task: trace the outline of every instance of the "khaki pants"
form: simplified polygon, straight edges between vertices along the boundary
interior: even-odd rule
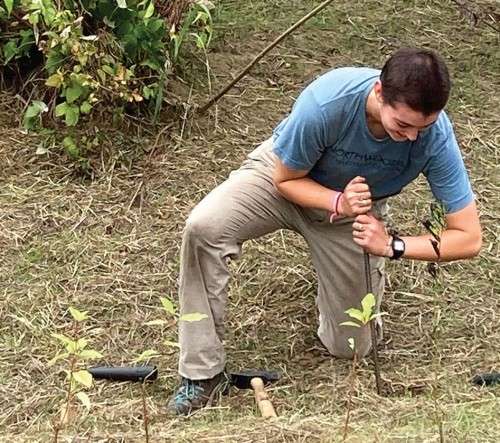
[[[360,307],[360,302],[366,293],[363,250],[352,241],[352,219],[345,218],[330,223],[328,211],[303,208],[283,198],[274,187],[272,179],[274,160],[271,140],[267,140],[251,153],[239,169],[231,173],[228,179],[209,193],[194,209],[188,218],[184,231],[181,252],[180,289],[180,314],[196,312],[207,314],[208,318],[195,322],[180,322],[179,331],[180,353],[179,372],[182,376],[195,380],[210,378],[222,371],[225,366],[225,353],[223,347],[224,319],[227,297],[227,288],[230,277],[228,261],[240,257],[243,242],[280,229],[290,229],[301,234],[307,242],[318,277],[318,291],[316,302],[319,312],[318,336],[330,353],[338,357],[351,358],[353,353],[348,344],[348,337],[354,337],[358,354],[365,355],[372,349],[369,327],[361,328],[340,326],[341,322],[350,320],[344,311],[352,307]],[[373,289],[380,305],[384,285],[383,272],[384,258],[371,256]],[[381,216],[387,211],[385,201],[377,201],[374,206],[374,212]]]

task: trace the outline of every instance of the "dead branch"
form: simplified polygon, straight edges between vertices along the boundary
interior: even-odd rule
[[[271,50],[276,46],[285,38],[309,19],[328,6],[334,0],[326,0],[288,29],[257,55],[234,79],[218,93],[199,109],[197,113],[202,114],[206,111],[224,95],[249,72],[253,66],[257,63]]]

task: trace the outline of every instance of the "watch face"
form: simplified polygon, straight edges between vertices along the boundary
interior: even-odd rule
[[[405,248],[405,246],[404,242],[400,239],[394,239],[393,246],[394,251],[400,252],[404,252]]]

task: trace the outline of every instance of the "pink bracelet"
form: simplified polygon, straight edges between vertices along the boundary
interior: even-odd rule
[[[341,192],[336,192],[332,199],[332,211],[330,215],[330,223],[331,223],[336,219],[340,217],[340,215],[338,211],[339,205],[339,203],[342,197],[343,193]]]

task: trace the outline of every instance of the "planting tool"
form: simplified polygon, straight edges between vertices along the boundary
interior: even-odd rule
[[[274,371],[256,370],[246,370],[230,374],[232,384],[239,389],[253,389],[256,402],[263,418],[277,417],[275,410],[271,402],[265,389],[265,386],[280,379],[280,374]]]
[[[152,381],[157,379],[158,373],[156,366],[142,365],[141,366],[123,367],[111,367],[103,366],[93,367],[87,370],[92,374],[94,379],[104,379],[116,381],[131,381],[135,382]]]
[[[372,355],[374,362],[374,368],[376,383],[377,394],[380,395],[382,391],[381,386],[381,382],[380,371],[378,361],[378,351],[377,346],[378,340],[376,327],[375,320],[370,320],[370,327],[372,346]],[[364,266],[367,291],[367,293],[373,293],[372,285],[371,272],[370,258],[368,252],[364,251]],[[375,297],[378,295],[374,293]]]
[[[473,384],[481,386],[490,386],[496,384],[500,384],[500,373],[498,372],[492,372],[490,373],[486,373],[478,374],[471,380]]]

